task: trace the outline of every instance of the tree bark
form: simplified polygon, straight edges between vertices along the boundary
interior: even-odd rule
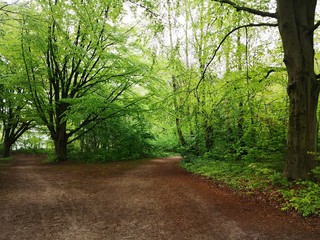
[[[3,137],[3,149],[2,156],[5,157],[10,157],[12,144],[14,143],[13,139],[11,135],[11,128],[7,126],[10,124],[4,123]]]
[[[320,86],[314,71],[314,41],[313,43],[314,30],[319,26],[320,22],[315,23],[315,15],[317,0],[277,0],[277,10],[276,14],[262,11],[246,7],[239,6],[232,1],[226,0],[215,0],[215,1],[228,4],[240,11],[244,11],[264,17],[276,18],[278,21],[278,25],[284,49],[284,62],[286,66],[288,74],[289,117],[286,162],[284,171],[284,175],[290,179],[307,179],[311,177],[311,170],[316,166],[317,144],[317,110]]]
[[[300,1],[302,0],[277,0],[277,14],[280,32],[283,44],[284,52],[284,60],[288,74],[288,88],[287,88],[289,99],[289,124],[287,146],[286,160],[284,174],[288,179],[307,179],[311,177],[311,170],[316,166],[317,120],[317,110],[319,91],[319,85],[314,70],[314,59],[313,38],[314,16],[316,4],[316,0]]]
[[[3,123],[4,127],[3,134],[3,149],[2,156],[5,157],[10,157],[12,145],[29,129],[31,128],[31,123],[32,121],[20,123],[19,117],[16,116],[16,115],[9,117],[8,121]]]
[[[213,134],[213,130],[214,130],[212,125],[210,124],[206,124],[205,131],[205,144],[207,151],[209,151],[213,149],[214,143]]]
[[[184,139],[183,133],[181,127],[181,122],[180,118],[176,117],[176,126],[177,132],[179,139],[180,144],[181,146],[185,146],[186,144],[185,137]]]
[[[186,144],[186,143],[182,130],[181,125],[180,112],[178,104],[177,96],[174,96],[174,108],[176,116],[175,120],[177,133],[179,138],[179,141],[181,146],[185,146]],[[175,95],[178,91],[178,86],[177,81],[175,77],[176,76],[172,76],[172,81],[173,91]]]
[[[11,153],[11,151],[12,143],[9,141],[4,141],[3,144],[3,150],[2,155],[4,158],[9,157],[10,157]]]
[[[64,122],[60,124],[57,127],[57,131],[54,137],[53,138],[55,146],[55,151],[56,161],[60,162],[67,161],[67,147],[68,137],[66,131],[66,123]]]
[[[61,137],[57,139],[55,139],[55,151],[56,161],[60,162],[67,161],[67,139],[63,138],[65,137]]]

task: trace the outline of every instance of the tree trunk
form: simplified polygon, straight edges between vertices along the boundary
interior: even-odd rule
[[[316,0],[301,1],[297,0],[277,0],[277,12],[279,27],[284,49],[284,61],[286,65],[288,76],[289,116],[289,123],[286,162],[284,171],[284,175],[290,179],[306,179],[311,177],[310,172],[316,165],[316,161],[317,123],[317,110],[319,91],[319,85],[314,70],[314,60],[313,37],[314,17]]]
[[[31,122],[33,121],[25,122],[21,123],[18,117],[13,116],[13,117],[8,119],[8,122],[10,122],[10,124],[4,123],[3,138],[3,154],[2,152],[3,157],[9,157],[11,154],[11,150],[12,146],[22,135],[24,133],[29,129],[31,128]]]
[[[58,162],[67,161],[67,147],[66,140],[64,139],[59,139],[55,141],[55,151],[56,159]]]
[[[11,153],[11,149],[12,145],[11,141],[5,140],[4,139],[3,146],[3,151],[2,156],[6,158],[6,157],[10,157]]]
[[[213,130],[214,130],[212,125],[210,124],[206,124],[205,131],[205,144],[207,151],[209,151],[213,149],[214,142],[213,135]]]
[[[3,133],[4,137],[3,142],[3,149],[2,156],[5,157],[10,157],[11,153],[11,148],[15,141],[14,142],[14,137],[12,135],[12,129],[7,126],[9,125],[5,125]]]
[[[66,125],[67,124],[63,123],[57,128],[57,132],[55,138],[54,136],[55,152],[56,160],[59,162],[67,161],[67,145],[68,139],[66,131]]]
[[[176,124],[176,128],[179,139],[180,144],[181,146],[185,146],[186,144],[185,137],[184,139],[183,133],[181,127],[181,120],[179,114],[180,116],[180,112],[178,104],[177,96],[174,96],[174,108],[176,116],[175,120]],[[175,95],[178,91],[178,86],[177,81],[175,77],[176,76],[172,76],[172,82],[173,92]]]
[[[185,137],[184,139],[183,133],[181,127],[181,122],[180,118],[176,117],[176,126],[177,132],[179,139],[179,143],[180,141],[181,146],[185,146],[186,144]]]

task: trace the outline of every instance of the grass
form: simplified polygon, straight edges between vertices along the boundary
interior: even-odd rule
[[[8,163],[11,159],[11,157],[5,157],[7,158],[1,157],[0,158],[0,165],[4,165],[8,164]]]
[[[8,166],[9,163],[11,159],[11,157],[7,157],[7,158],[0,157],[0,174],[2,174],[3,169]]]
[[[193,159],[186,159],[180,162],[181,167],[192,173],[209,178],[226,185],[237,191],[247,194],[254,194],[264,192],[264,195],[269,197],[282,205],[281,209],[285,211],[295,211],[305,217],[315,215],[320,217],[320,187],[319,183],[308,181],[296,181],[290,182],[282,176],[283,161],[234,161],[217,161],[209,159],[197,158]]]

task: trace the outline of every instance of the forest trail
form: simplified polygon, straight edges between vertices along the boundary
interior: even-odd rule
[[[299,217],[290,215],[279,211],[248,198],[234,195],[229,191],[218,188],[208,181],[195,177],[178,168],[179,157],[140,161],[100,164],[77,164],[73,163],[53,164],[40,163],[43,157],[38,156],[16,155],[10,165],[0,167],[0,240],[46,239],[99,240],[105,239],[116,240],[128,239],[143,240],[216,239],[282,239],[319,239],[320,233],[319,221],[306,221]]]

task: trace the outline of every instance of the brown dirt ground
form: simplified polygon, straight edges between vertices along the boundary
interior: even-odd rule
[[[319,219],[306,220],[300,217],[279,211],[272,206],[268,205],[249,197],[238,196],[227,189],[220,188],[211,182],[186,173],[177,166],[179,158],[166,158],[140,161],[100,164],[80,164],[72,163],[54,164],[42,163],[43,156],[16,155],[9,165],[0,167],[0,240],[20,239],[42,239],[70,239],[74,240],[87,239],[108,239],[112,240],[125,239],[149,240],[166,239],[231,239],[320,239],[320,223]]]

